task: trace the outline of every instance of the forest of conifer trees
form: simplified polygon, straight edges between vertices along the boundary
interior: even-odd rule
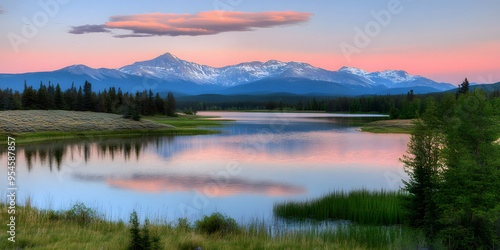
[[[166,99],[160,97],[159,93],[154,94],[151,90],[147,91],[132,93],[124,92],[119,88],[111,87],[105,91],[93,92],[91,83],[86,81],[83,86],[76,87],[73,83],[72,87],[64,91],[60,88],[59,84],[54,85],[50,83],[46,86],[42,81],[37,89],[25,83],[23,93],[9,89],[0,90],[0,110],[27,110],[31,109],[48,110],[64,110],[101,112],[121,114],[127,118],[139,119],[141,115],[149,115],[162,114],[171,116],[175,116],[176,106],[176,102],[173,94],[169,92]]]

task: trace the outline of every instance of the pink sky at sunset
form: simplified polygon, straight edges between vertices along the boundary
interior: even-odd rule
[[[467,76],[471,82],[497,82],[500,78],[500,66],[497,62],[500,57],[500,36],[497,27],[500,18],[492,11],[498,2],[486,4],[463,2],[451,8],[445,3],[419,3],[402,1],[402,13],[392,15],[388,25],[381,28],[380,34],[370,38],[370,42],[349,60],[344,55],[340,47],[341,42],[352,44],[356,36],[355,28],[362,29],[374,19],[373,14],[386,9],[386,1],[370,1],[363,5],[326,1],[314,5],[299,1],[276,1],[271,3],[259,0],[235,6],[227,12],[214,11],[213,6],[169,2],[168,8],[163,1],[152,1],[147,5],[139,5],[131,2],[118,7],[109,2],[89,1],[82,3],[71,2],[60,6],[60,12],[50,17],[46,25],[38,27],[36,34],[14,47],[9,34],[22,35],[23,30],[30,26],[23,21],[22,16],[33,24],[31,17],[44,9],[39,6],[10,3],[1,4],[1,32],[4,39],[0,39],[0,73],[17,73],[51,71],[75,64],[82,64],[95,68],[118,68],[139,61],[148,60],[169,52],[184,60],[215,67],[220,67],[251,61],[265,61],[272,60],[304,62],[328,70],[337,70],[343,66],[357,67],[369,71],[404,70],[411,74],[424,76],[439,82],[459,83]],[[467,11],[467,19],[461,18],[463,11]]]

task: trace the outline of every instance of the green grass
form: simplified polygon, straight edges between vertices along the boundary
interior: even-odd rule
[[[192,135],[209,134],[220,133],[220,131],[214,130],[190,128],[169,128],[167,129],[138,129],[128,130],[106,131],[85,131],[63,132],[39,132],[17,133],[0,133],[0,141],[6,141],[8,136],[15,138],[16,144],[23,144],[36,142],[51,141],[70,139],[94,139],[99,138],[122,137],[132,137],[154,135]]]
[[[412,128],[408,128],[388,127],[373,127],[369,125],[366,125],[361,127],[361,131],[365,132],[376,133],[392,133],[409,134],[412,132]]]
[[[319,220],[347,220],[361,224],[372,225],[393,225],[402,223],[403,209],[400,205],[400,199],[401,193],[396,191],[369,191],[364,189],[347,192],[341,191],[335,191],[321,198],[309,201],[301,202],[286,202],[274,205],[273,211],[275,216],[287,219],[296,220],[312,219]]]
[[[196,231],[191,225],[196,224],[188,221],[182,223],[168,222],[160,218],[149,218],[152,222],[149,227],[150,234],[159,236],[161,246],[165,249],[193,249],[197,247],[204,249],[403,249],[421,247],[424,239],[420,233],[404,227],[398,226],[385,227],[381,226],[341,225],[327,228],[311,225],[289,229],[283,228],[274,228],[258,220],[241,227],[237,232],[228,234],[207,234]],[[39,249],[126,249],[130,241],[130,225],[121,221],[116,222],[107,220],[96,212],[97,216],[87,220],[80,212],[71,210],[63,211],[42,210],[25,205],[17,207],[16,216],[16,244],[9,243],[6,233],[0,240],[0,249],[34,248]],[[0,221],[5,222],[9,220],[6,206],[2,203],[0,207]],[[85,218],[84,223],[77,218]],[[141,226],[145,223],[141,220]]]
[[[412,132],[414,125],[414,120],[408,119],[397,119],[393,120],[382,120],[370,122],[366,124],[361,127],[361,131],[365,132],[378,133],[402,133],[409,134]]]
[[[199,116],[177,117],[159,117],[156,116],[152,117],[146,117],[145,119],[151,120],[161,124],[171,125],[180,128],[185,128],[208,127],[218,127],[225,126],[224,122],[232,122],[235,120],[223,119],[219,119],[215,120],[215,119],[202,118]]]

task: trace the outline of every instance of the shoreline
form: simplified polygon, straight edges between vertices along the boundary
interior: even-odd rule
[[[219,133],[222,131],[216,130],[197,127],[215,127],[226,126],[220,122],[227,122],[230,120],[215,120],[198,116],[193,116],[181,115],[177,117],[155,116],[135,121],[123,118],[119,115],[115,114],[91,112],[52,110],[19,110],[17,111],[0,111],[0,140],[6,140],[9,136],[15,138],[18,145],[27,143],[53,141],[72,139],[87,139],[121,137],[131,137],[157,135],[202,135]],[[8,144],[4,144],[1,148]],[[180,126],[173,126],[175,124]]]
[[[241,223],[235,222],[236,229],[227,233],[217,232],[211,234],[200,230],[197,225],[202,221],[207,221],[206,217],[197,219],[179,218],[172,222],[160,216],[150,217],[142,211],[137,211],[140,218],[149,218],[148,232],[158,238],[159,249],[194,249],[200,247],[204,249],[261,249],[265,248],[294,249],[321,248],[365,249],[412,248],[420,244],[414,237],[420,233],[403,225],[388,226],[355,224],[347,225],[341,223],[326,229],[320,224],[298,224],[290,229],[285,227],[281,228],[274,228],[271,233],[272,225],[256,217],[247,223]],[[130,233],[133,226],[129,221],[112,221],[97,208],[89,207],[82,203],[77,202],[70,208],[61,210],[43,209],[31,205],[29,201],[16,206],[15,231],[15,242],[8,241],[6,237],[0,240],[0,249],[37,248],[64,248],[79,249],[83,248],[96,249],[126,249],[130,244],[131,240]],[[5,200],[0,199],[0,219],[5,220],[9,217],[7,204]],[[138,221],[142,232],[146,222],[142,219]]]

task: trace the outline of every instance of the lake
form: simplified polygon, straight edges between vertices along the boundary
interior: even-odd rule
[[[224,213],[238,220],[246,218],[271,218],[273,203],[286,200],[304,200],[319,197],[331,190],[374,189],[399,189],[402,178],[407,178],[402,165],[398,160],[405,152],[410,135],[402,134],[374,134],[360,132],[356,130],[364,122],[385,117],[374,115],[356,115],[317,113],[264,113],[242,112],[198,112],[204,116],[219,116],[223,119],[235,119],[219,129],[221,134],[190,136],[163,136],[107,139],[88,141],[61,141],[17,146],[17,174],[18,198],[22,201],[29,196],[33,205],[42,208],[67,209],[78,200],[96,209],[111,219],[122,219],[126,221],[132,209],[136,209],[144,215],[172,220],[183,216],[193,220],[216,211]],[[0,154],[0,162],[6,162],[6,152]],[[2,186],[6,186],[6,178],[2,177]]]

